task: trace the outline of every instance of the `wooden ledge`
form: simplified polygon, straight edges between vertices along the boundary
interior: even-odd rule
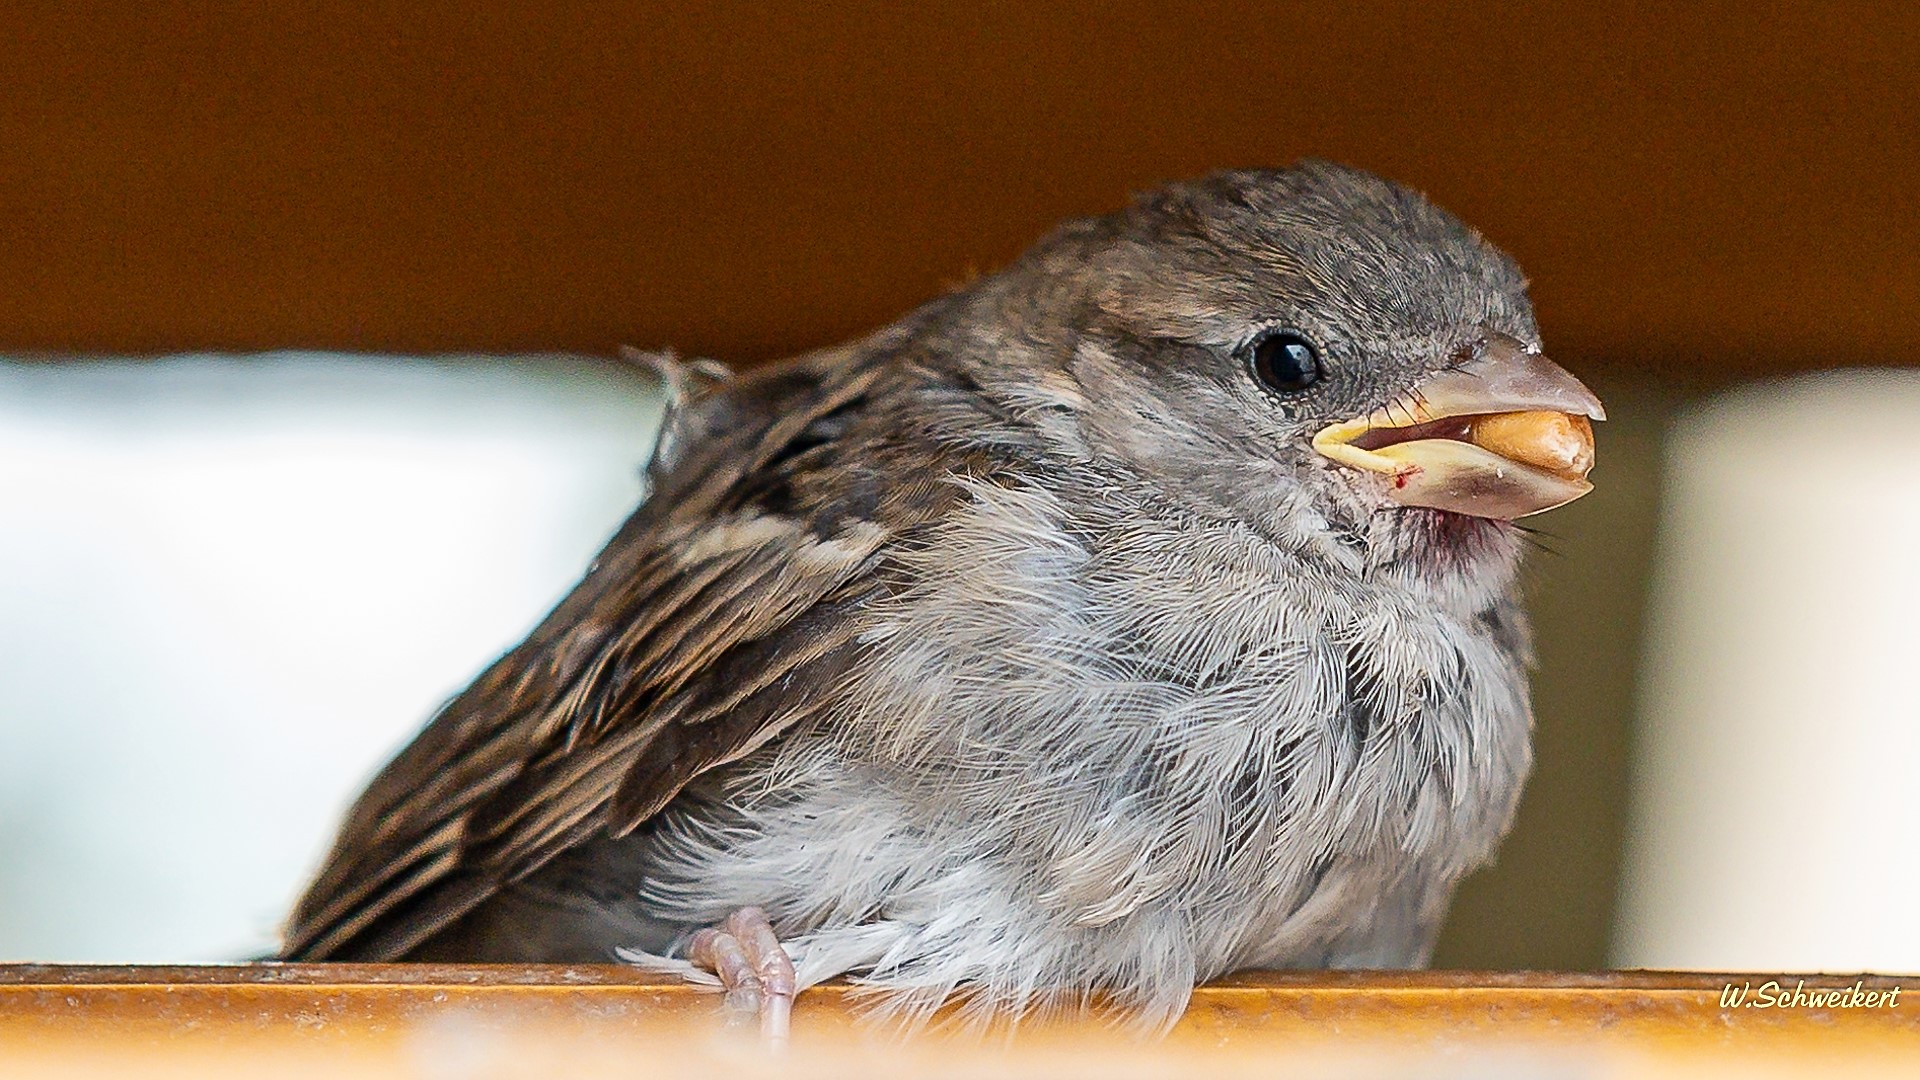
[[[1855,1069],[1907,1076],[1920,1061],[1920,979],[1883,976],[1402,972],[1250,973],[1202,988],[1167,1040],[1147,1043],[1096,1023],[1038,1025],[990,1045],[938,1032],[908,1044],[857,1023],[853,988],[832,984],[803,993],[795,1006],[793,1050],[777,1060],[719,1024],[715,996],[615,966],[257,965],[188,967],[0,966],[0,1076],[272,1076],[505,1077],[712,1075],[716,1067],[737,1076],[1272,1075],[1279,1068],[1330,1074],[1396,1074],[1415,1062],[1447,1061],[1446,1075],[1471,1075],[1496,1064],[1503,1072],[1635,1076],[1688,1073],[1712,1063],[1753,1075],[1842,1062]],[[1747,988],[1746,1005],[1722,1007],[1727,985]]]

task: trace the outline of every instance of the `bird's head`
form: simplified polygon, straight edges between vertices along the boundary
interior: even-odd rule
[[[1279,531],[1406,532],[1405,521],[1418,517],[1428,529],[1452,515],[1498,524],[1558,506],[1585,493],[1593,448],[1589,419],[1603,419],[1601,403],[1576,378],[1543,357],[1524,277],[1510,258],[1420,195],[1369,174],[1321,162],[1283,170],[1226,173],[1148,194],[1120,213],[1067,225],[1016,264],[988,297],[1013,351],[1044,358],[1018,400],[1045,403],[1067,417],[1089,455],[1127,461],[1187,501]]]

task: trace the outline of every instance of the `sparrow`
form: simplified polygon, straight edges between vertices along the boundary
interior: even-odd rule
[[[1349,167],[1309,161],[1284,170],[1226,172],[1152,192],[1114,214],[1066,223],[1005,269],[943,295],[866,338],[744,373],[653,354],[670,406],[647,472],[650,494],[543,624],[446,705],[361,797],[284,933],[284,960],[634,962],[718,986],[773,1039],[784,1036],[794,993],[831,976],[854,977],[878,1014],[917,1024],[949,1004],[962,1022],[1113,1007],[1150,1029],[1179,1017],[1195,984],[1244,968],[1392,968],[1424,965],[1457,882],[1489,857],[1509,825],[1530,764],[1529,635],[1517,578],[1527,539],[1513,521],[1585,494],[1600,402],[1544,356],[1523,275],[1509,257],[1418,193]]]

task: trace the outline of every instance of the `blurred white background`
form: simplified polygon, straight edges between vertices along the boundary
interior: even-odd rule
[[[277,924],[319,857],[348,798],[442,701],[527,631],[578,576],[637,500],[659,410],[642,377],[587,361],[540,357],[507,363],[289,355],[90,364],[0,365],[0,960],[133,961],[236,959],[270,950]]]
[[[1667,444],[1666,489],[1651,592],[1633,793],[1612,960],[1624,966],[1750,970],[1920,972],[1920,672],[1920,372],[1835,372],[1738,390],[1679,415]]]
[[[659,406],[642,375],[568,358],[425,359],[292,355],[0,366],[0,960],[153,961],[236,959],[270,950],[275,929],[352,795],[441,702],[538,621],[638,500]],[[1615,910],[1608,960],[1620,966],[1920,972],[1920,806],[1910,793],[1920,765],[1920,472],[1920,373],[1841,373],[1746,388],[1679,412],[1665,446],[1664,485],[1624,483],[1658,457],[1603,429],[1597,492],[1650,504],[1663,486],[1619,893],[1547,900]],[[1554,660],[1540,675],[1563,688],[1592,683],[1593,589],[1642,589],[1649,568],[1632,564],[1624,576],[1559,574],[1557,587],[1577,592],[1540,607]],[[1568,728],[1560,710],[1540,722],[1562,740],[1542,776],[1599,747],[1603,731]],[[1605,534],[1591,517],[1568,533],[1563,564],[1602,559]],[[1565,817],[1534,824],[1551,839]]]

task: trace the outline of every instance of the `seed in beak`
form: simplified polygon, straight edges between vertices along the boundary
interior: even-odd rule
[[[1591,424],[1584,415],[1545,411],[1519,411],[1479,415],[1471,418],[1467,441],[1508,459],[1530,465],[1570,480],[1583,479],[1591,468],[1594,460],[1594,445]]]

